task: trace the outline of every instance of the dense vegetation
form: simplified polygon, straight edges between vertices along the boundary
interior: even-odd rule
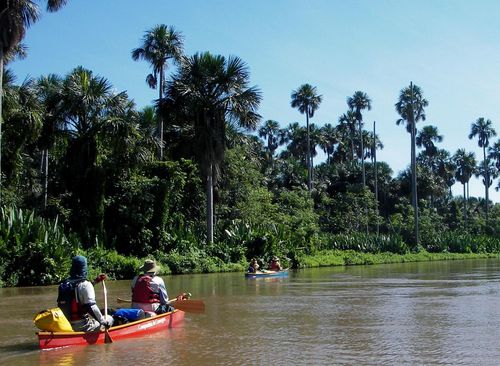
[[[381,137],[364,128],[363,113],[373,105],[367,93],[357,91],[347,99],[346,112],[339,113],[338,122],[326,121],[321,127],[310,120],[324,101],[315,88],[307,83],[291,93],[291,106],[305,115],[305,127],[294,121],[284,128],[274,120],[261,121],[257,113],[262,93],[250,83],[249,67],[239,58],[202,53],[183,55],[181,34],[171,27],[157,26],[146,32],[141,46],[132,51],[132,58],[149,62],[153,71],[146,79],[149,86],[160,89],[155,104],[139,111],[125,92],[115,92],[110,81],[79,65],[63,75],[47,75],[18,84],[7,65],[22,50],[16,42],[2,45],[3,83],[1,153],[0,285],[53,284],[66,274],[70,258],[75,253],[86,253],[94,271],[103,270],[115,278],[130,278],[144,256],[155,256],[172,273],[242,270],[251,256],[266,262],[274,254],[289,258],[290,265],[298,267],[322,262],[330,264],[370,263],[392,255],[387,252],[409,256],[428,253],[496,253],[500,251],[500,204],[489,202],[488,191],[495,182],[499,189],[500,141],[494,141],[496,134],[491,121],[480,118],[473,122],[469,138],[476,139],[484,154],[479,164],[473,153],[460,149],[452,153],[438,147],[443,138],[435,126],[416,126],[425,119],[425,107],[429,104],[418,85],[403,88],[394,106],[401,118],[394,123],[404,124],[411,137],[412,157],[409,168],[395,176],[388,163],[376,161],[376,151],[383,148]],[[486,198],[468,197],[468,183],[472,175],[482,176]],[[451,185],[463,184],[463,197],[452,197]],[[321,149],[328,158],[316,165],[314,159]],[[167,60],[177,66],[167,76]]]

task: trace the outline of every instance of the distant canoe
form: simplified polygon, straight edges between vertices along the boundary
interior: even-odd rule
[[[286,270],[278,271],[270,271],[266,270],[262,271],[258,271],[254,273],[250,273],[250,272],[245,273],[245,277],[248,278],[254,279],[259,278],[278,278],[287,277],[288,275],[288,269],[284,269]]]
[[[127,338],[144,336],[158,330],[170,328],[178,326],[183,321],[184,315],[184,311],[176,310],[156,316],[116,326],[109,328],[109,333],[114,341]],[[39,348],[44,349],[73,346],[83,346],[95,344],[105,344],[105,331],[98,331],[96,332],[38,332]]]

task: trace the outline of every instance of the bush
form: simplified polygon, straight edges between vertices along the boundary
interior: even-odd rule
[[[49,221],[35,216],[33,212],[27,211],[13,207],[2,207],[0,211],[0,281],[2,285],[13,286],[46,285],[56,283],[62,279],[67,273],[69,268],[71,255],[78,246],[77,242],[72,236],[70,240],[64,235],[62,227],[58,225],[58,221]]]
[[[86,256],[88,261],[89,269],[89,273],[88,278],[91,279],[95,278],[100,273],[105,273],[109,278],[117,280],[124,279],[132,279],[135,275],[139,273],[139,268],[143,265],[144,261],[138,258],[129,256],[124,256],[119,254],[113,250],[107,250],[100,248],[96,248],[85,251],[80,251],[79,254]]]
[[[351,233],[349,234],[333,234],[325,235],[323,240],[327,242],[326,247],[330,249],[347,250],[351,250],[368,253],[373,253],[390,252],[400,254],[406,253],[409,249],[402,239],[400,235],[380,235],[360,233]]]

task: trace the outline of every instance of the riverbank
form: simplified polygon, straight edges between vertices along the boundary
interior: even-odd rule
[[[282,265],[291,268],[310,268],[340,266],[365,265],[433,261],[495,258],[500,258],[500,253],[451,253],[447,252],[435,253],[430,253],[424,250],[416,253],[397,254],[388,252],[378,253],[368,253],[351,250],[330,249],[332,250],[322,250],[310,255],[298,255],[293,260],[282,257]],[[155,259],[161,268],[160,275],[192,274],[198,273],[245,272],[249,263],[243,260],[235,263],[227,263],[218,258],[210,256],[205,256],[192,252],[191,255],[182,255],[178,253],[164,254],[157,254]],[[78,249],[77,254],[87,256],[89,264],[89,278],[93,278],[100,273],[106,273],[111,280],[130,280],[138,273],[138,269],[143,263],[144,259],[131,256],[119,255],[116,251],[100,248],[85,251]],[[52,276],[43,271],[38,273],[32,271],[30,276],[34,279],[30,286],[56,284],[61,280],[66,277],[69,271],[70,256],[67,256],[56,265],[57,272]],[[0,282],[0,287],[17,287],[20,285],[14,281]],[[19,276],[15,272],[14,277]]]
[[[374,254],[358,252],[351,250],[325,250],[314,254],[301,257],[299,260],[299,268],[309,268],[335,266],[360,265],[385,264],[397,263],[431,261],[454,260],[496,258],[500,258],[500,253],[430,253],[423,250],[416,253],[396,254],[387,252]]]

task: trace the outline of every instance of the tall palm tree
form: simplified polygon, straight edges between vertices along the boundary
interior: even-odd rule
[[[6,73],[5,93],[4,104],[4,121],[5,127],[4,134],[6,142],[3,147],[3,152],[5,157],[4,172],[8,182],[11,184],[17,184],[19,167],[24,155],[23,152],[24,148],[33,143],[39,138],[43,119],[43,107],[38,97],[37,90],[37,86],[35,80],[28,78],[19,86],[12,84],[13,79],[9,73]]]
[[[435,158],[434,173],[438,175],[443,181],[447,186],[449,190],[449,196],[452,196],[451,188],[455,182],[456,165],[453,160],[448,151],[443,149],[438,149],[436,153]]]
[[[121,140],[126,139],[130,129],[134,127],[129,121],[130,112],[133,107],[125,92],[115,93],[111,84],[107,79],[94,75],[91,71],[78,66],[64,79],[62,88],[64,117],[63,122],[64,130],[68,138],[68,149],[66,155],[66,160],[68,184],[72,191],[75,202],[81,210],[75,213],[74,222],[80,226],[85,241],[89,244],[103,231],[104,217],[104,176],[102,161],[107,158],[107,154],[101,152],[103,148],[110,148]]]
[[[400,93],[398,102],[395,105],[396,110],[401,117],[396,122],[397,125],[406,122],[407,131],[411,134],[411,159],[412,181],[412,198],[415,218],[414,216],[415,236],[416,244],[417,246],[419,241],[418,226],[418,212],[417,189],[416,149],[415,143],[416,137],[416,123],[420,120],[425,121],[425,113],[424,108],[428,105],[428,101],[423,96],[422,90],[411,82],[409,87],[402,89]]]
[[[48,189],[48,177],[49,149],[54,145],[57,132],[61,129],[63,111],[61,107],[63,98],[62,89],[62,79],[54,74],[43,76],[38,80],[38,91],[39,97],[44,106],[45,111],[43,121],[42,132],[39,141],[39,146],[42,152],[41,162],[40,166],[43,179],[43,203],[45,208],[47,207]]]
[[[250,75],[247,65],[238,57],[231,56],[227,58],[206,52],[197,54],[186,59],[182,63],[179,71],[168,85],[167,93],[170,99],[179,99],[189,106],[190,118],[194,126],[195,134],[195,142],[201,169],[206,178],[207,206],[207,240],[213,243],[213,188],[218,176],[219,167],[224,158],[226,131],[226,124],[235,123],[244,128],[251,130],[256,128],[261,116],[256,113],[261,99],[260,89],[248,86]]]
[[[1,203],[1,192],[2,178],[1,161],[2,119],[3,73],[5,56],[18,46],[20,42],[24,37],[27,28],[39,19],[40,12],[37,4],[31,0],[13,0],[11,1],[2,1],[0,4],[0,205]],[[50,12],[56,11],[66,4],[67,0],[47,0],[46,8]]]
[[[159,90],[159,101],[162,102],[165,83],[165,72],[167,68],[167,62],[171,60],[178,63],[181,60],[183,52],[183,35],[173,27],[161,24],[156,26],[149,30],[144,34],[141,47],[132,50],[132,59],[136,61],[141,59],[146,61],[151,65],[153,72],[147,75],[146,80],[147,84],[154,90],[157,86]],[[161,144],[160,149],[160,159],[163,159],[163,119],[160,115],[159,122],[159,132]]]
[[[423,127],[418,133],[416,137],[416,144],[419,148],[423,147],[427,156],[431,157],[436,155],[437,151],[437,146],[436,148],[435,143],[442,142],[443,140],[443,136],[439,134],[437,127],[430,125]]]
[[[312,191],[312,179],[313,171],[311,154],[310,143],[310,135],[309,118],[313,117],[315,112],[319,107],[322,101],[322,96],[317,93],[316,87],[306,83],[302,85],[296,90],[291,93],[291,108],[297,108],[301,114],[306,114],[307,142],[307,148],[306,163],[308,170],[308,190]]]
[[[355,154],[355,149],[354,145],[356,130],[356,124],[357,122],[355,112],[352,110],[350,110],[340,116],[338,120],[339,123],[338,127],[344,137],[347,133],[349,137],[351,148],[351,153],[350,160],[353,161]]]
[[[263,138],[267,140],[267,148],[271,155],[271,157],[279,146],[279,134],[280,130],[278,122],[273,120],[267,120],[262,127],[258,130],[259,137]]]
[[[472,139],[477,136],[478,138],[478,146],[483,149],[483,167],[485,190],[485,199],[486,203],[485,210],[485,216],[487,222],[488,220],[489,193],[489,171],[488,166],[489,160],[486,154],[486,149],[489,145],[489,141],[492,137],[496,136],[496,132],[492,125],[491,119],[486,120],[481,117],[476,120],[471,126],[471,131],[469,135],[469,139]]]
[[[366,182],[364,163],[363,124],[362,113],[360,113],[364,110],[371,110],[371,100],[366,93],[360,91],[356,91],[352,97],[347,98],[347,103],[350,109],[354,111],[359,130],[360,150],[360,156],[362,168],[362,182],[364,188],[366,184]]]
[[[500,140],[499,140],[493,144],[493,145],[489,147],[488,152],[488,158],[494,161],[495,161],[495,165],[498,171],[500,171]]]
[[[485,165],[484,161],[479,163],[476,168],[474,174],[476,178],[482,177],[482,181],[483,185],[489,189],[493,183],[494,180],[499,176],[498,171],[495,165],[492,161],[488,160],[488,161]],[[489,202],[485,200],[485,206]]]
[[[464,227],[467,228],[467,206],[466,185],[474,173],[476,164],[475,154],[471,152],[466,152],[465,149],[459,149],[453,156],[453,160],[456,167],[455,178],[463,184],[464,213]]]
[[[285,130],[286,134],[284,140],[287,145],[285,150],[282,152],[281,157],[286,158],[291,156],[295,158],[300,160],[302,163],[307,161],[307,130],[305,127],[301,127],[298,122],[293,122],[288,125]]]
[[[364,150],[363,155],[365,159],[369,158],[373,160],[375,153],[376,155],[375,150],[381,150],[385,147],[384,146],[377,133],[375,136],[373,131],[368,131],[364,130],[363,133],[363,142]]]
[[[327,122],[320,130],[320,138],[319,145],[323,151],[327,154],[327,163],[330,164],[331,157],[335,150],[335,146],[338,142],[339,136],[337,129],[331,124]]]

